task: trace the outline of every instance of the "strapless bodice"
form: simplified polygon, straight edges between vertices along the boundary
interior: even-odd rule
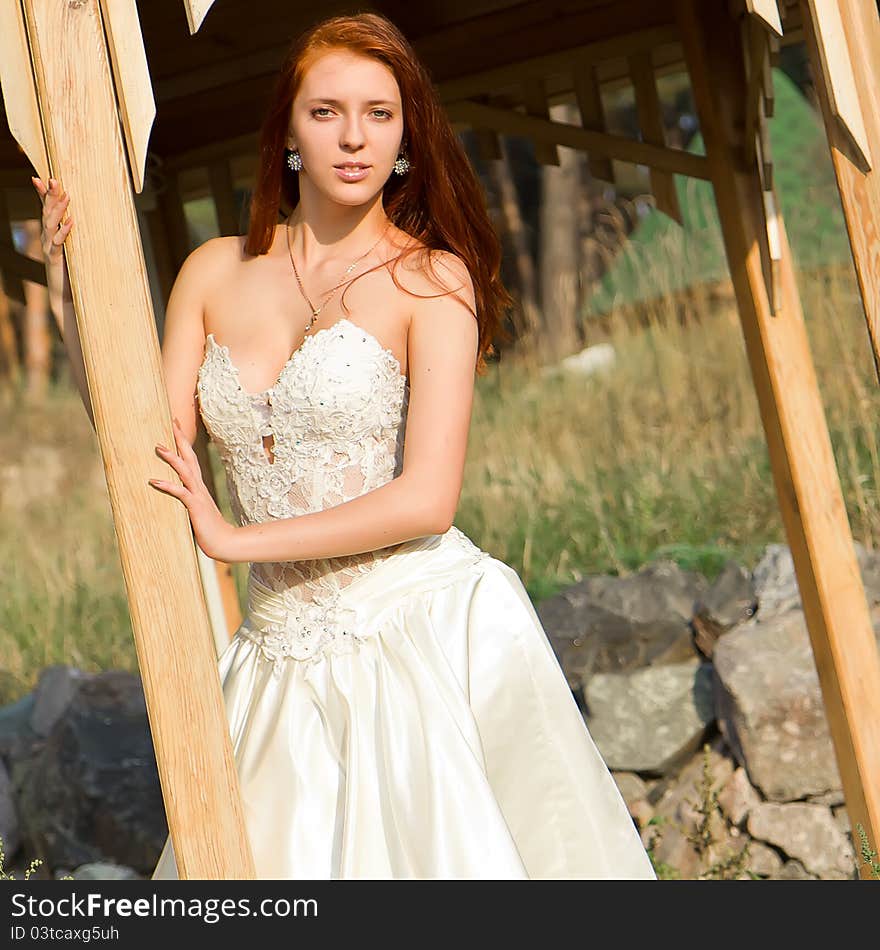
[[[366,330],[346,318],[309,336],[287,361],[273,386],[257,394],[244,389],[228,348],[208,333],[196,387],[201,417],[225,469],[231,507],[240,525],[289,518],[339,505],[383,485],[401,473],[409,386],[395,355]],[[251,574],[271,589],[288,591],[304,602],[333,602],[335,592],[394,550],[396,546],[339,558],[251,565]],[[263,439],[272,437],[268,449]]]

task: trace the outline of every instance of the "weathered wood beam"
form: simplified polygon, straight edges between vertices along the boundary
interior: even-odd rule
[[[628,138],[594,131],[577,126],[528,116],[511,110],[505,110],[469,101],[449,103],[447,110],[454,121],[476,127],[490,128],[507,135],[515,135],[592,152],[607,158],[644,165],[700,179],[708,179],[709,171],[705,157],[681,150],[658,146]]]
[[[181,878],[224,879],[253,878],[254,872],[213,639],[200,582],[195,546],[187,513],[177,500],[149,487],[148,477],[175,478],[154,454],[156,443],[175,443],[129,171],[124,160],[124,145],[98,0],[63,5],[51,0],[22,0],[36,94],[50,171],[76,199],[78,225],[65,241],[65,251],[98,441],[107,481],[139,665],[171,837]]]
[[[851,137],[842,124],[826,83],[817,83],[816,88],[837,181],[874,359],[877,377],[880,382],[880,270],[877,253],[880,224],[880,179],[878,171],[863,161],[880,150],[880,105],[876,95],[880,80],[880,22],[875,4],[840,0],[839,11],[844,30],[845,51],[852,70],[856,101],[850,105],[850,114],[857,108],[863,118],[868,156],[854,149]],[[818,75],[823,67],[816,26],[810,19],[811,3],[801,0],[807,49],[814,75]],[[876,837],[874,847],[880,850]]]
[[[550,113],[542,79],[527,79],[522,86],[526,115],[550,122]],[[533,139],[534,152],[536,161],[542,165],[560,166],[560,159],[557,144],[543,139]]]
[[[706,151],[750,366],[761,412],[780,509],[795,568],[803,608],[855,840],[858,822],[876,845],[880,823],[880,661],[808,341],[787,237],[780,219],[782,308],[772,317],[758,251],[762,239],[761,185],[756,169],[740,167],[735,129],[741,118],[746,81],[738,32],[720,27],[726,13],[720,0],[676,0],[676,7]]]
[[[872,168],[872,148],[866,130],[860,93],[855,76],[856,65],[851,56],[844,23],[845,12],[843,6],[835,0],[807,0],[807,8],[804,12],[805,21],[809,15],[812,34],[812,45],[817,54],[814,69],[823,85],[830,114],[836,119],[855,153],[855,157],[864,172]],[[859,68],[860,75],[864,78],[864,68]],[[877,12],[876,5],[872,5],[873,13]]]
[[[595,66],[587,60],[582,60],[575,63],[572,68],[572,79],[582,125],[586,129],[602,133],[606,133],[606,122],[601,95],[601,89]],[[598,155],[588,155],[590,173],[595,178],[615,185],[615,176],[612,160]]]
[[[638,119],[643,142],[666,148],[665,130],[650,50],[633,54],[629,58],[629,66],[633,84]],[[666,214],[679,224],[683,222],[673,175],[653,166],[649,170],[651,191],[654,196],[656,209]]]

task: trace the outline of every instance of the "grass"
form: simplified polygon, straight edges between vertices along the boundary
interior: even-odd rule
[[[465,483],[455,523],[478,544],[516,568],[535,602],[594,572],[626,573],[661,556],[714,578],[729,557],[751,568],[767,543],[784,540],[761,422],[736,313],[732,306],[705,308],[684,326],[678,322],[674,304],[659,302],[643,315],[644,328],[621,324],[610,340],[618,355],[614,371],[586,379],[571,375],[542,375],[532,355],[508,354],[477,382]],[[0,555],[5,566],[0,582],[0,704],[11,702],[32,689],[39,671],[53,663],[68,663],[86,670],[137,669],[116,540],[97,443],[78,398],[62,378],[42,405],[15,400],[0,406]],[[880,399],[855,280],[849,271],[798,276],[811,343],[854,538],[873,548],[880,533],[878,418]],[[221,505],[229,515],[224,482],[214,456]],[[245,566],[236,565],[236,581],[243,594]]]

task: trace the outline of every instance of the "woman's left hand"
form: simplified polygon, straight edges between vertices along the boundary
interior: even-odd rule
[[[156,445],[156,453],[176,471],[183,485],[157,479],[150,479],[149,484],[181,501],[187,509],[198,545],[207,556],[222,561],[228,556],[235,528],[226,521],[203,481],[198,458],[175,417],[174,422],[174,434],[177,447],[176,452],[161,445]]]

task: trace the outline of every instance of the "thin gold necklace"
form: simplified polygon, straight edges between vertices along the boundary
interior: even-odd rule
[[[389,220],[378,239],[368,250],[353,261],[346,270],[341,281],[328,291],[324,301],[316,308],[306,293],[295,263],[290,238],[290,228],[289,224],[292,214],[287,219],[286,226],[287,242],[290,258],[299,288],[310,309],[312,314],[305,331],[307,333],[318,316],[338,289],[345,284],[348,276],[358,263],[370,254],[379,244],[387,231],[390,224]]]

